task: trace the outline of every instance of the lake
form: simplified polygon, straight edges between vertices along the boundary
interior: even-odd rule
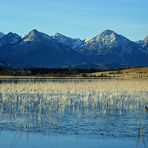
[[[104,148],[115,147],[113,148],[124,147],[128,148],[137,147],[142,148],[148,146],[148,111],[145,109],[148,105],[148,79],[72,79],[49,79],[37,79],[7,78],[5,79],[0,79],[0,145],[4,148],[24,148],[41,147],[48,148],[46,147],[59,148],[79,148],[83,147],[88,148],[97,148],[99,147]]]

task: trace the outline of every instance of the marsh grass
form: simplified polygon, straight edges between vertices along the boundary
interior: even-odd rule
[[[98,117],[101,116],[105,116],[111,112],[116,112],[119,114],[124,114],[124,112],[140,110],[144,110],[144,107],[148,105],[148,80],[117,80],[107,80],[75,82],[32,82],[10,83],[0,83],[0,116],[1,120],[0,126],[4,128],[8,126],[10,130],[13,129],[27,131],[42,131],[46,132],[47,129],[58,130],[60,127],[61,122],[65,122],[66,126],[70,121],[63,121],[63,117],[73,113],[71,122],[75,122],[76,127],[82,116],[87,115],[91,112],[97,113]],[[141,120],[142,116],[141,117],[137,120]]]

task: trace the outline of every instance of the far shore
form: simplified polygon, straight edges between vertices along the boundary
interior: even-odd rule
[[[125,76],[126,75],[122,76],[108,76],[102,77],[104,76],[100,77],[102,76],[84,76],[86,77],[80,76],[67,76],[61,77],[63,76],[59,77],[61,76],[0,76],[0,79],[57,79],[55,78],[60,79],[138,79],[136,78],[143,79],[148,79],[148,75],[147,77],[144,77],[140,76],[142,77],[136,76],[127,76],[129,75]]]
[[[61,79],[63,78],[67,79],[69,78],[76,79],[80,78],[81,79],[89,79],[108,78],[114,79],[115,78],[120,78],[124,79],[131,78],[141,78],[139,79],[145,78],[143,79],[148,78],[148,67],[135,67],[131,68],[122,69],[103,71],[84,73],[69,74],[63,73],[58,72],[57,74],[48,73],[44,74],[35,74],[37,75],[30,74],[26,74],[26,73],[28,71],[19,71],[20,75],[17,73],[17,75],[13,75],[9,74],[5,75],[6,74],[0,75],[0,79],[17,78],[15,79],[20,78],[24,79],[39,78],[50,78],[48,79],[57,78]],[[21,73],[25,73],[25,74],[23,74]]]

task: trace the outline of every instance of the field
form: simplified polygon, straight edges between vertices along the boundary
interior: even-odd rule
[[[112,77],[129,78],[148,78],[148,67],[140,67],[136,68],[131,68],[119,70],[108,71],[100,72],[92,73],[91,75],[93,76]]]

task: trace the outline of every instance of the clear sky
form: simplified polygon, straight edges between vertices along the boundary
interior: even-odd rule
[[[33,29],[36,29],[47,34],[52,35],[59,32],[71,37],[78,37],[82,39],[86,38],[90,38],[94,36],[107,29],[112,30],[129,38],[134,41],[141,39],[148,35],[148,0],[0,0],[0,32],[8,33],[10,31],[15,32],[21,35],[26,34]]]

